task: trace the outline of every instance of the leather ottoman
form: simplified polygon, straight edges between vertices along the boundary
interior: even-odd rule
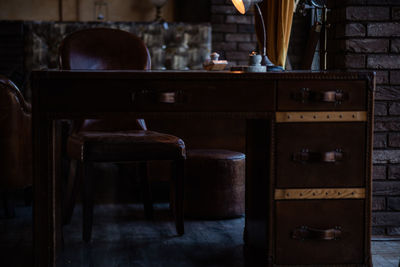
[[[185,216],[194,218],[211,219],[221,219],[238,217],[244,215],[245,193],[245,156],[243,153],[226,150],[208,149],[196,149],[192,150],[188,150],[185,168],[186,172],[185,185]]]

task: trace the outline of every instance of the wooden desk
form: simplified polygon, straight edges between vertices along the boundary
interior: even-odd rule
[[[238,118],[247,120],[246,149],[246,196],[245,247],[246,254],[260,258],[269,266],[324,264],[339,266],[371,266],[370,245],[371,221],[371,165],[374,75],[370,73],[318,73],[300,72],[278,73],[179,72],[112,71],[37,71],[32,74],[34,134],[34,244],[35,266],[54,266],[60,237],[59,215],[61,207],[59,201],[60,184],[57,173],[59,169],[55,157],[57,152],[55,120],[62,119],[131,116],[148,118],[155,117],[175,117]]]

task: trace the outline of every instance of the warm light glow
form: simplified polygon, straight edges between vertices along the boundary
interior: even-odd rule
[[[245,11],[245,6],[243,0],[232,0],[232,2],[236,8],[241,14],[245,14],[246,10]]]

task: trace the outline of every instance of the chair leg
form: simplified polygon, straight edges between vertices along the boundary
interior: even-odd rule
[[[141,190],[143,198],[144,210],[146,219],[150,220],[153,219],[153,202],[152,198],[150,182],[148,178],[147,171],[147,162],[140,162],[138,167],[139,173],[139,177],[141,184]]]
[[[64,196],[63,223],[65,225],[70,223],[73,213],[77,196],[79,189],[79,181],[81,177],[80,168],[81,170],[81,163],[80,163],[76,160],[71,160],[70,164],[68,180],[67,181],[67,190]]]
[[[86,163],[82,165],[81,171],[82,175],[82,197],[83,219],[82,217],[83,223],[83,240],[87,243],[91,241],[92,228],[93,222],[93,207],[94,205],[93,186],[92,167],[93,169],[92,163]]]
[[[179,235],[184,235],[184,160],[179,160],[173,161],[172,166],[172,187],[174,193],[173,204],[174,214],[177,233]]]

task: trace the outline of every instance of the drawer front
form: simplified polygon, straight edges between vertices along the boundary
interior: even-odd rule
[[[66,80],[62,82],[62,86],[55,82],[47,84],[47,88],[57,88],[57,90],[51,90],[43,91],[41,106],[55,112],[59,110],[76,112],[75,111],[83,112],[90,109],[99,112],[123,112],[127,111],[150,112],[174,112],[178,111],[197,112],[265,112],[275,110],[275,85],[274,81],[252,80],[172,80],[117,80],[104,80],[95,87],[90,84],[91,80],[83,81],[79,84]],[[78,91],[81,97],[71,94],[71,87]],[[52,101],[47,101],[49,95]],[[87,104],[90,98],[90,105]]]
[[[366,110],[367,98],[367,94],[365,81],[327,81],[305,80],[301,80],[297,81],[278,81],[278,110],[294,111],[295,110],[300,111],[311,110],[309,111],[322,110]]]
[[[276,188],[324,188],[347,187],[365,187],[366,123],[360,122],[358,123],[299,123],[277,124],[276,129]]]
[[[306,200],[302,201],[276,201],[276,241],[275,248],[276,264],[286,265],[330,264],[363,263],[365,250],[364,245],[364,239],[365,227],[364,200]]]
[[[157,111],[163,110],[168,111],[238,111],[236,112],[245,111],[262,112],[274,110],[274,88],[275,86],[273,82],[265,82],[255,81],[251,83],[243,81],[230,82],[227,86],[228,81],[223,81],[211,83],[202,81],[195,82],[188,84],[183,84],[180,82],[169,81],[168,83],[164,82],[154,82],[148,83],[144,86],[145,90],[137,92],[137,100],[133,103],[142,110]]]

